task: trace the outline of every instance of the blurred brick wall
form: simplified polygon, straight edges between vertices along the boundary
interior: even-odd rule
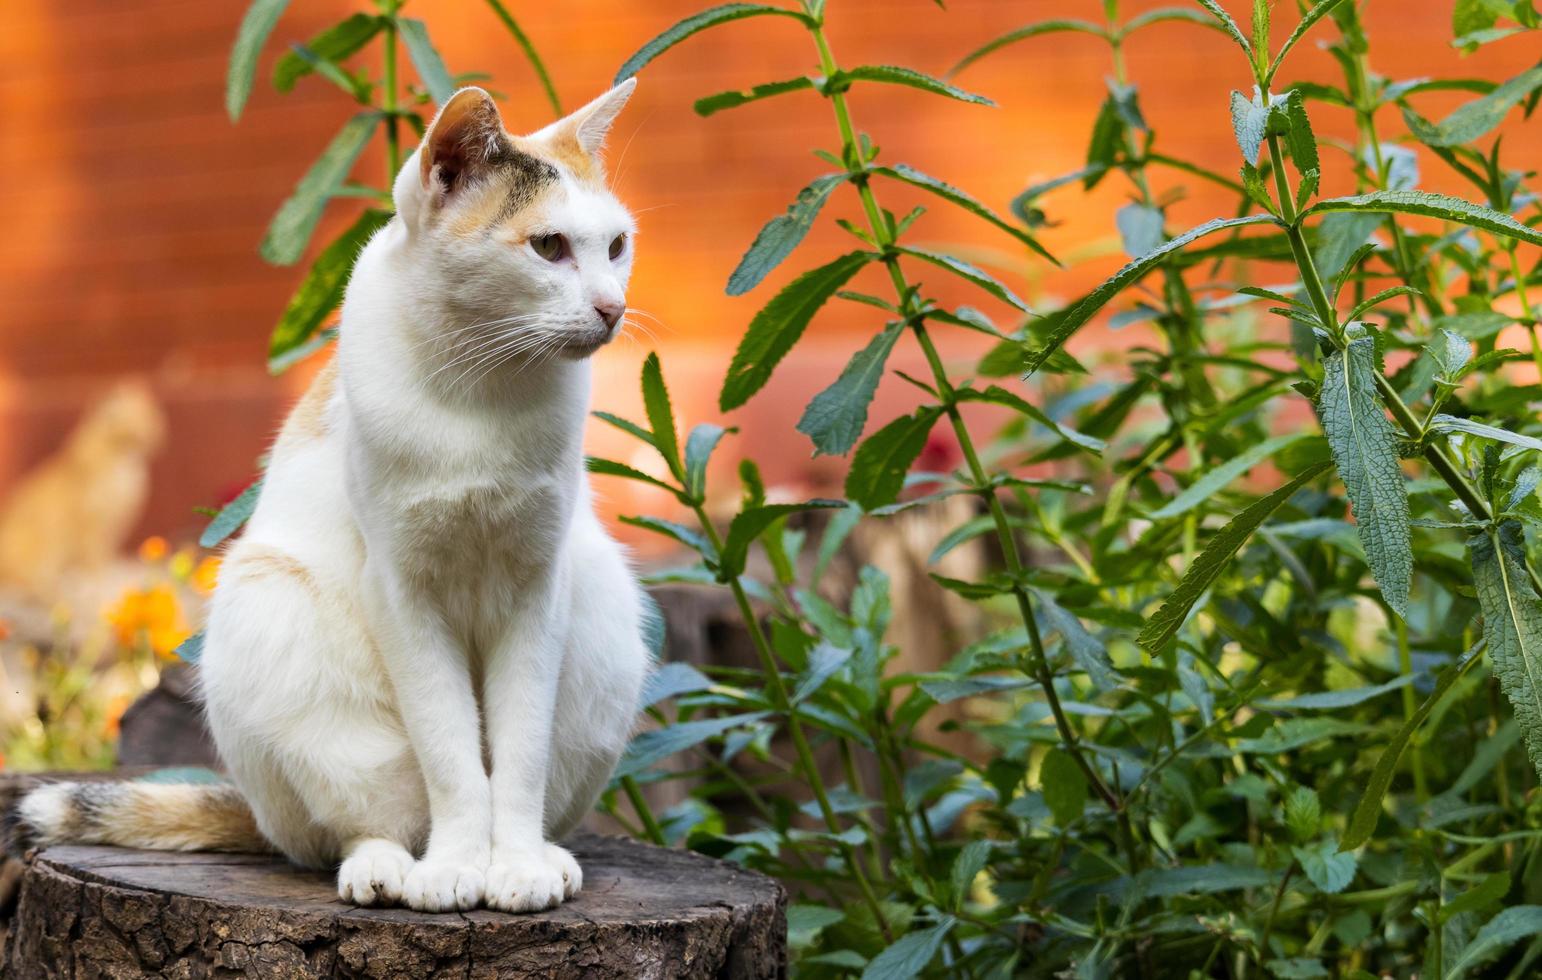
[[[245,3],[198,0],[10,0],[0,12],[0,209],[9,230],[0,243],[0,487],[48,452],[92,395],[115,375],[150,376],[172,416],[172,446],[159,458],[145,531],[187,533],[198,526],[190,511],[245,480],[306,371],[275,381],[263,369],[266,334],[304,268],[269,268],[255,254],[268,218],[351,109],[328,84],[309,78],[287,97],[273,94],[267,80],[275,52],[365,3],[299,0],[280,22],[246,115],[233,127],[221,108],[226,57]],[[731,24],[693,39],[648,67],[611,143],[617,183],[643,226],[630,302],[659,318],[653,334],[617,344],[597,357],[599,405],[634,414],[636,369],[647,349],[660,346],[682,415],[709,416],[733,344],[753,313],[793,273],[850,246],[828,218],[856,213],[839,196],[801,250],[751,296],[726,298],[721,286],[761,224],[783,209],[806,180],[826,169],[809,150],[835,147],[834,123],[821,99],[803,92],[699,120],[689,106],[698,95],[814,71],[809,40],[788,20]],[[903,160],[948,179],[1000,209],[1026,182],[1077,168],[1109,69],[1106,48],[1090,37],[1056,34],[1010,48],[966,72],[959,82],[1000,102],[996,110],[955,103],[892,87],[862,87],[852,99],[859,126],[875,134],[887,161]],[[1240,58],[1220,34],[1185,24],[1152,27],[1129,44],[1129,69],[1164,150],[1230,173],[1238,166],[1226,108],[1227,91],[1248,81]],[[1097,16],[1097,4],[1042,0],[951,0],[945,13],[928,0],[833,0],[830,12],[832,42],[842,63],[895,63],[940,73],[973,46],[1013,26],[1054,16]],[[562,4],[513,2],[512,7],[547,59],[569,108],[600,92],[628,53],[704,0],[570,0]],[[832,379],[875,318],[850,305],[832,307],[762,395],[734,417],[777,481],[817,482],[841,471],[808,460],[807,443],[791,429],[808,397]],[[1369,0],[1373,67],[1392,77],[1455,73],[1507,78],[1532,64],[1527,40],[1501,43],[1466,61],[1449,46],[1449,1]],[[549,118],[529,68],[483,4],[416,1],[410,11],[426,20],[452,71],[491,70],[512,129],[535,129]],[[1005,239],[969,217],[935,207],[916,232],[994,269],[1034,300],[1071,296],[1120,263],[1116,255],[1058,274],[1022,260]],[[1045,242],[1058,252],[1109,239],[1124,186],[1110,178],[1090,201],[1065,191]],[[1170,210],[1170,225],[1186,227],[1233,206],[1189,181],[1194,195]],[[1308,42],[1285,77],[1336,78],[1332,61]],[[1508,143],[1511,160],[1535,158],[1538,127],[1527,124]],[[608,507],[658,506],[628,487],[605,486]],[[1350,135],[1343,114],[1314,109],[1319,134]],[[1465,193],[1422,153],[1427,186]],[[921,198],[886,186],[883,201],[900,214]],[[350,218],[353,205],[338,203],[322,227],[322,236]],[[890,408],[908,399],[904,386],[886,383],[880,398]],[[596,431],[595,446],[624,454],[632,448]],[[1420,102],[1437,118],[1461,96]],[[359,173],[379,180],[380,161],[367,158]],[[1386,112],[1384,137],[1402,131],[1394,113]],[[943,296],[978,300],[935,280]],[[1294,19],[1280,3],[1281,36]],[[1079,342],[1098,346],[1096,329]]]

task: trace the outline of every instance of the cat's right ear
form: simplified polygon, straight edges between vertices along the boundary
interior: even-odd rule
[[[444,105],[429,126],[416,154],[416,166],[410,161],[398,176],[394,189],[398,213],[413,214],[424,207],[441,206],[462,187],[476,179],[511,149],[497,105],[487,92],[477,86],[459,89]]]

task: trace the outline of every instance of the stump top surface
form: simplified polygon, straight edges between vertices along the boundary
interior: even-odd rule
[[[347,916],[422,927],[464,928],[468,920],[479,925],[519,928],[521,924],[596,926],[610,924],[676,923],[701,915],[720,915],[724,909],[776,906],[781,889],[773,880],[700,855],[649,846],[623,838],[581,834],[566,843],[584,869],[584,886],[578,896],[547,912],[517,915],[481,909],[463,913],[422,913],[402,908],[357,908],[339,900],[332,872],[299,869],[276,855],[159,852],[97,846],[57,846],[39,852],[34,861],[74,878],[121,888],[206,899],[227,906],[282,909],[292,913]]]

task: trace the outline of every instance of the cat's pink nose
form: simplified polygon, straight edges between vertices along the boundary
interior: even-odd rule
[[[613,330],[622,318],[625,312],[625,304],[621,302],[607,301],[596,302],[594,308],[596,313],[609,329]]]

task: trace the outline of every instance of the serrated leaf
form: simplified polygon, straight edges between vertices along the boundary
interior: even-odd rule
[[[355,13],[344,20],[314,35],[306,41],[304,47],[319,58],[334,62],[345,59],[358,51],[381,30],[384,22],[380,17],[362,13]],[[278,92],[290,92],[298,80],[313,70],[311,64],[293,50],[282,55],[274,65],[272,84]]]
[[[238,120],[250,95],[259,56],[277,21],[287,7],[289,0],[253,0],[243,17],[231,52],[226,79],[225,105],[229,118],[233,121]]]
[[[1293,89],[1283,104],[1283,111],[1286,122],[1285,140],[1287,149],[1296,168],[1305,180],[1315,181],[1320,169],[1316,138],[1312,130],[1301,93]]]
[[[1370,569],[1390,607],[1401,616],[1405,616],[1413,566],[1406,481],[1398,461],[1398,435],[1385,415],[1375,392],[1376,359],[1373,340],[1368,336],[1352,340],[1347,348],[1324,357],[1324,377],[1318,401],[1318,412],[1339,473],[1345,485]]]
[[[735,515],[730,524],[723,546],[720,562],[726,576],[731,578],[742,573],[750,545],[757,538],[775,521],[792,514],[814,509],[840,509],[846,506],[845,501],[815,499],[802,502],[762,505],[748,508]]]
[[[391,213],[369,208],[346,230],[323,250],[290,300],[270,338],[268,355],[271,364],[310,340],[327,317],[339,304],[357,256],[372,235],[391,220]]]
[[[1008,32],[971,51],[948,71],[948,76],[954,75],[985,56],[1009,45],[1034,37],[1053,33],[1076,32],[1089,34],[1100,37],[1106,37],[1107,33],[1102,27],[1084,20],[1070,19],[1056,19],[1029,25]]]
[[[1525,560],[1524,540],[1519,522],[1507,519],[1496,528],[1470,538],[1468,544],[1489,654],[1504,691],[1510,701],[1534,767],[1542,774],[1542,602],[1530,583]]]
[[[1190,565],[1179,585],[1148,620],[1139,637],[1140,644],[1150,650],[1160,649],[1181,627],[1190,610],[1256,529],[1303,486],[1326,470],[1330,464],[1325,461],[1311,464],[1285,485],[1249,506],[1211,538],[1202,552]]]
[[[256,508],[262,487],[262,480],[258,479],[242,491],[238,496],[223,507],[204,530],[199,539],[199,546],[208,549],[217,547],[237,531],[249,520]]]
[[[902,162],[891,167],[872,167],[870,172],[888,176],[928,191],[963,208],[1009,234],[1051,262],[1059,263],[1037,240],[1003,218],[972,196],[942,180],[930,176]]]
[[[816,454],[843,455],[856,444],[866,423],[868,410],[888,357],[904,328],[902,323],[893,323],[877,335],[851,358],[835,382],[815,396],[807,406],[796,428],[814,442]]]
[[[997,298],[1023,312],[1032,313],[1031,309],[1009,289],[993,277],[970,263],[947,254],[903,246],[894,246],[897,251],[937,266],[978,286]]]
[[[1211,469],[1204,471],[1203,475],[1166,504],[1148,516],[1153,520],[1163,520],[1178,516],[1200,505],[1244,473],[1288,447],[1309,437],[1308,433],[1293,433],[1276,437],[1254,444],[1233,458]]]
[[[683,482],[685,476],[679,448],[676,426],[667,388],[663,379],[660,361],[656,352],[652,352],[645,360],[641,374],[641,384],[645,408],[655,445],[675,478]]]
[[[825,265],[804,273],[783,288],[752,320],[736,351],[727,373],[719,399],[720,409],[726,411],[741,406],[765,384],[777,364],[795,344],[818,309],[865,265],[874,258],[873,252],[859,251],[846,254]]]
[[[1336,894],[1344,890],[1354,879],[1358,863],[1354,852],[1340,852],[1332,839],[1326,839],[1313,844],[1292,846],[1292,852],[1310,881],[1323,893]]]
[[[1499,125],[1511,108],[1525,100],[1542,85],[1542,66],[1538,66],[1508,80],[1487,94],[1457,108],[1438,124],[1431,124],[1406,109],[1405,118],[1413,135],[1421,142],[1434,147],[1456,147],[1473,142]]]
[[[1053,329],[1041,338],[1043,345],[1029,357],[1024,377],[1036,372],[1060,346],[1103,307],[1130,284],[1161,263],[1164,259],[1202,237],[1225,229],[1261,223],[1277,223],[1271,215],[1250,215],[1236,218],[1214,219],[1169,240],[1153,251],[1129,263],[1064,313],[1056,316]]]
[[[1487,922],[1460,953],[1446,976],[1451,980],[1460,980],[1470,969],[1483,963],[1522,940],[1532,939],[1542,932],[1542,905],[1520,905],[1504,909]]]
[[[984,96],[969,92],[921,72],[905,67],[889,65],[866,65],[840,71],[826,81],[826,91],[839,90],[849,86],[852,82],[862,81],[902,85],[960,101],[994,107],[994,101]]]
[[[455,85],[439,53],[429,38],[426,25],[422,21],[410,18],[397,18],[398,32],[421,81],[435,103],[443,106],[455,92]]]
[[[1030,591],[1038,604],[1047,630],[1060,634],[1063,643],[1075,664],[1085,672],[1092,683],[1100,690],[1108,690],[1118,685],[1118,677],[1115,673],[1104,644],[1089,632],[1078,617],[1060,605],[1046,592],[1036,589]]]
[[[1262,96],[1256,93],[1251,99],[1234,89],[1230,95],[1231,114],[1235,139],[1246,162],[1255,168],[1259,162],[1260,149],[1267,132],[1270,110],[1262,102]]]
[[[764,16],[782,16],[795,18],[807,26],[812,26],[812,20],[803,13],[785,8],[763,4],[747,3],[728,3],[697,13],[678,22],[648,42],[624,62],[613,79],[613,84],[618,84],[637,73],[641,68],[672,47],[694,34],[720,24],[751,17]]]
[[[1100,454],[1107,448],[1104,441],[1061,425],[1020,396],[996,385],[991,385],[984,389],[960,388],[955,393],[959,401],[987,402],[1011,408],[1044,426],[1064,441],[1094,454]]]
[[[1521,223],[1510,216],[1459,198],[1419,191],[1398,191],[1386,190],[1361,195],[1322,200],[1301,214],[1302,218],[1339,212],[1404,213],[1436,218],[1487,231],[1495,235],[1542,246],[1542,233]]]
[[[729,295],[742,295],[757,286],[770,271],[783,261],[804,238],[832,191],[848,179],[847,174],[828,174],[817,178],[801,191],[785,213],[774,218],[762,228],[730,276],[726,290]]]
[[[347,122],[307,172],[273,218],[260,247],[260,253],[265,260],[276,265],[291,265],[302,256],[329,200],[341,188],[381,119],[380,112],[370,111],[357,114]]]
[[[692,430],[687,440],[685,451],[685,485],[688,493],[698,497],[704,495],[706,469],[709,459],[723,435],[730,430],[711,423],[699,423]]]
[[[1457,664],[1442,673],[1433,691],[1398,730],[1380,756],[1367,783],[1367,789],[1358,802],[1339,847],[1342,852],[1360,847],[1368,841],[1374,832],[1380,816],[1382,800],[1390,786],[1402,753],[1418,728],[1460,678],[1481,658],[1476,651],[1471,651]]]
[[[894,502],[903,486],[909,467],[925,446],[929,433],[942,411],[938,406],[924,406],[913,415],[902,416],[887,424],[863,441],[854,455],[845,483],[845,492],[848,497],[869,511]]]
[[[694,111],[703,118],[723,110],[733,108],[776,95],[811,89],[815,86],[813,80],[805,75],[797,78],[757,85],[747,89],[726,91],[698,99],[693,105]]]
[[[593,456],[587,456],[585,461],[587,471],[595,474],[618,477],[646,483],[665,490],[678,497],[679,491],[662,480],[620,462]]]
[[[1321,808],[1319,796],[1315,790],[1307,786],[1295,786],[1284,800],[1284,813],[1286,826],[1296,841],[1301,842],[1309,840],[1317,835],[1321,827]]]
[[[988,862],[993,846],[992,842],[987,839],[972,840],[962,848],[955,859],[951,869],[950,880],[956,908],[961,907],[968,896],[971,885]]]

